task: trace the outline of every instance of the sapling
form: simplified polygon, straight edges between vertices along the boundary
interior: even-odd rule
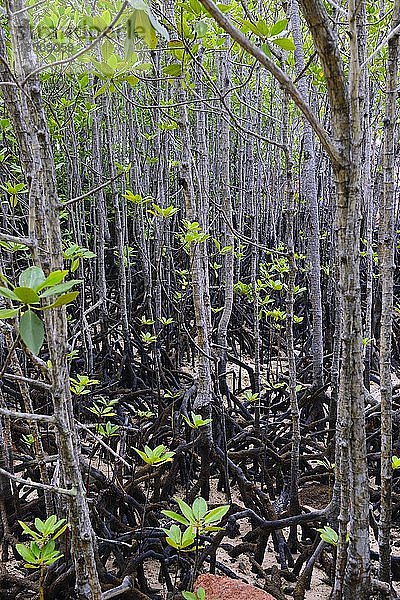
[[[165,445],[159,445],[153,451],[149,446],[145,445],[144,451],[134,448],[135,452],[140,456],[145,463],[151,467],[156,468],[168,462],[172,462],[175,452],[168,450]],[[141,531],[143,532],[147,507],[150,491],[150,486],[151,468],[148,473],[146,497],[143,509],[143,514],[141,527]]]
[[[185,600],[205,600],[206,596],[205,591],[203,587],[199,587],[195,592],[184,591],[183,590],[182,595]]]
[[[182,499],[176,497],[175,499],[182,514],[169,510],[163,510],[162,514],[181,524],[187,526],[185,531],[181,536],[173,526],[168,530],[163,529],[167,534],[167,543],[174,547],[185,545],[176,549],[181,550],[190,548],[189,541],[192,539],[195,546],[195,563],[193,575],[193,582],[196,576],[200,544],[200,535],[204,533],[219,531],[223,529],[217,525],[229,510],[229,505],[222,505],[208,511],[208,505],[205,499],[201,497],[196,498],[191,507]]]
[[[44,579],[47,568],[53,564],[64,555],[55,548],[55,540],[65,532],[68,526],[65,519],[58,520],[57,515],[51,515],[45,522],[36,517],[33,530],[27,524],[22,521],[19,522],[23,530],[23,534],[30,536],[31,540],[28,545],[20,543],[16,545],[16,550],[25,562],[24,566],[29,569],[39,569],[39,592],[38,596],[39,600],[44,600]]]

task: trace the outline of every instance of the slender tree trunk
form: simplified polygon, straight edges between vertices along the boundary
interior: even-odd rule
[[[381,402],[381,506],[379,528],[380,579],[388,583],[391,581],[391,545],[390,532],[392,516],[392,372],[391,366],[393,299],[395,222],[394,218],[395,196],[395,173],[394,169],[395,151],[396,104],[400,46],[400,38],[398,33],[389,40],[388,47],[386,101],[383,144],[383,194],[380,212],[379,235],[379,252],[382,293],[381,324],[380,333],[380,380]],[[392,22],[392,30],[400,24],[400,0],[395,0]],[[388,596],[382,593],[382,598]]]
[[[233,224],[233,215],[230,188],[230,126],[228,120],[221,118],[219,128],[219,195],[220,203],[223,213],[221,221],[223,230],[223,246],[231,248],[224,253],[222,274],[223,280],[224,302],[220,320],[218,326],[217,338],[218,346],[218,368],[219,384],[223,396],[228,397],[229,393],[226,380],[228,340],[227,334],[232,312],[233,304],[234,251],[234,237],[232,232]],[[229,51],[229,38],[225,39],[226,50],[221,54],[220,63],[220,84],[225,106],[230,107],[231,69]]]
[[[317,170],[312,127],[307,119],[303,118],[304,135],[303,140],[304,162],[302,182],[303,182],[303,190],[307,204],[309,225],[308,248],[308,253],[311,265],[310,272],[310,296],[313,326],[312,331],[313,382],[315,389],[322,388],[324,380],[323,375],[323,319],[321,285],[320,276],[321,270],[320,249],[319,240],[320,236],[318,194],[316,180],[316,174]],[[305,99],[309,102],[309,97],[307,81],[305,74],[305,62],[298,4],[297,0],[292,0],[291,13],[291,22],[294,40],[296,47],[294,55],[297,75],[302,74],[298,82],[298,88]]]
[[[33,50],[28,17],[23,0],[8,0],[7,5],[16,76],[19,82],[27,81],[20,97],[20,115],[23,119],[23,124],[16,122],[16,132],[24,129],[26,133],[20,141],[20,151],[28,153],[29,158],[23,161],[24,165],[31,163],[31,171],[25,174],[30,183],[29,196],[29,235],[35,240],[34,253],[35,263],[41,266],[46,273],[62,268],[62,249],[60,223],[57,217],[60,206],[57,193],[52,152],[48,128],[44,112],[39,80],[30,74],[36,67],[36,59]],[[44,316],[48,347],[51,361],[52,395],[54,413],[57,423],[57,440],[65,485],[76,491],[75,497],[69,496],[69,517],[71,525],[72,550],[75,564],[77,598],[82,599],[101,600],[101,592],[95,558],[95,539],[90,520],[87,501],[79,463],[78,436],[74,421],[67,358],[67,325],[65,307],[46,311]]]

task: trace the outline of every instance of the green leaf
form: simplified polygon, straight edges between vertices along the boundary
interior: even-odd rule
[[[36,559],[34,555],[29,548],[28,548],[23,544],[16,544],[16,550],[25,561],[31,564],[35,564],[36,563]]]
[[[0,286],[0,296],[8,298],[14,300],[18,301],[18,298],[14,292],[6,287]]]
[[[30,528],[27,524],[22,521],[18,521],[23,530],[23,534],[29,535],[35,539],[38,540],[40,539],[40,536]]]
[[[263,37],[268,37],[269,33],[269,28],[265,20],[263,19],[259,19],[256,24],[257,29]]]
[[[192,592],[187,591],[183,591],[182,594],[183,598],[186,600],[197,600],[196,595]]]
[[[35,290],[29,287],[14,287],[14,292],[18,299],[25,304],[39,304],[40,300],[39,296]]]
[[[148,455],[144,452],[136,448],[134,448],[134,450],[146,463],[148,460]]]
[[[189,523],[193,521],[193,517],[194,517],[191,507],[183,500],[179,498],[175,497],[175,501],[176,501],[182,513],[186,518],[189,522]]]
[[[260,35],[260,33],[256,26],[251,21],[247,20],[243,20],[243,23],[241,29],[244,33],[246,33],[250,31],[252,32],[259,37]]]
[[[59,296],[55,302],[45,308],[47,309],[59,307],[68,304],[72,302],[76,299],[79,294],[79,291],[73,291],[75,292],[70,292]]]
[[[182,67],[180,63],[173,63],[163,67],[163,74],[175,77],[182,75]]]
[[[36,518],[35,521],[35,526],[38,531],[43,534],[45,530],[45,524],[40,518]]]
[[[284,31],[287,27],[288,25],[288,21],[287,19],[283,19],[274,24],[271,28],[270,32],[270,36],[274,36],[278,35]]]
[[[180,529],[177,525],[173,524],[175,525],[171,525],[168,536],[177,544],[179,544],[181,540],[182,534]]]
[[[189,525],[190,521],[189,521],[181,515],[173,511],[167,510],[163,510],[162,513],[163,514],[168,517],[180,523],[185,525]]]
[[[296,47],[292,39],[288,38],[276,38],[271,40],[271,42],[280,47],[288,51],[294,51]]]
[[[53,540],[49,540],[42,549],[42,557],[45,558],[49,558],[53,556],[54,555],[55,547],[55,543]]]
[[[19,277],[19,286],[24,287],[31,288],[35,290],[46,279],[42,269],[36,266],[31,266],[22,272]]]
[[[400,467],[400,458],[394,455],[393,457],[392,455],[392,469],[395,470],[399,469]]]
[[[132,75],[128,75],[130,76],[127,76],[123,79],[126,81],[133,87],[139,82],[139,80],[136,76]]]
[[[101,55],[104,61],[107,61],[110,56],[113,55],[114,51],[114,47],[112,43],[108,40],[105,40],[101,47]]]
[[[30,545],[30,549],[33,554],[36,558],[40,558],[41,552],[41,550],[37,542],[31,542]]]
[[[44,327],[42,322],[36,314],[32,310],[28,310],[21,316],[19,328],[21,338],[27,347],[36,355],[39,353],[44,341]]]
[[[150,49],[154,49],[156,47],[157,43],[156,31],[168,41],[169,40],[169,36],[168,32],[154,16],[151,11],[149,6],[142,0],[130,0],[129,4],[132,6],[133,10],[129,20],[128,32],[132,38],[138,37],[144,40],[144,41]]]
[[[199,587],[197,590],[197,596],[199,600],[205,600],[205,591],[203,587]]]
[[[182,548],[184,548],[193,544],[195,539],[195,537],[192,526],[188,526],[185,530],[182,536],[182,543],[181,541]]]
[[[200,38],[204,37],[207,33],[208,29],[208,24],[204,21],[199,21],[195,23],[194,22],[193,28],[199,38]]]
[[[218,521],[220,521],[225,515],[229,510],[229,505],[225,505],[218,507],[211,510],[205,515],[204,519],[204,523],[210,523]]]
[[[337,532],[330,527],[328,526],[324,526],[324,528],[320,528],[316,530],[320,533],[320,535],[321,539],[327,543],[334,546],[337,546],[338,540],[338,536]]]
[[[15,317],[18,313],[20,309],[1,309],[0,312],[0,319],[4,319],[11,318]]]
[[[43,298],[55,295],[58,295],[68,291],[74,286],[82,282],[84,280],[74,280],[56,285],[51,287],[42,293],[40,297]]]
[[[49,276],[37,287],[33,289],[38,292],[47,287],[49,287],[54,286],[62,282],[63,280],[68,273],[68,270],[56,270],[49,274]]]
[[[192,505],[192,511],[197,521],[199,521],[204,517],[207,512],[207,507],[208,509],[207,503],[204,498],[200,497],[199,497],[194,500],[194,501]]]

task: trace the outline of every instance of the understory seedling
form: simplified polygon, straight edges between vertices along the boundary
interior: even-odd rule
[[[30,528],[24,521],[18,521],[23,530],[23,534],[30,536],[31,540],[28,545],[20,543],[16,545],[16,550],[25,562],[24,566],[29,569],[39,569],[39,600],[44,600],[44,590],[43,586],[46,569],[53,564],[63,556],[55,547],[55,540],[63,534],[68,526],[65,519],[58,520],[57,515],[51,515],[46,521],[36,518],[34,524],[34,529]]]
[[[205,600],[206,596],[205,591],[203,587],[199,587],[195,592],[184,591],[183,590],[182,595],[185,600]]]
[[[213,509],[209,510],[206,500],[201,497],[196,498],[191,507],[182,499],[176,497],[175,499],[182,514],[177,513],[169,510],[163,510],[162,513],[175,521],[193,529],[196,536],[201,533],[217,531],[222,529],[212,524],[220,522],[223,517],[229,510],[229,505],[222,505]]]
[[[162,529],[166,535],[166,542],[172,547],[179,551],[186,551],[191,550],[195,542],[195,535],[193,530],[191,526],[187,527],[183,533],[178,525],[172,524],[169,529],[164,528]]]
[[[157,467],[167,462],[171,462],[173,457],[175,453],[169,450],[163,445],[157,446],[153,451],[147,444],[144,448],[144,452],[134,447],[135,452],[139,455],[146,464]]]
[[[166,534],[166,539],[167,543],[178,551],[178,560],[180,551],[195,551],[195,561],[192,576],[192,584],[196,578],[200,544],[200,534],[211,532],[219,531],[223,528],[217,526],[229,509],[229,505],[222,505],[208,511],[208,505],[205,499],[201,497],[196,498],[191,507],[182,499],[175,497],[175,500],[179,507],[181,514],[168,510],[163,510],[162,514],[185,526],[185,530],[183,534],[177,525],[171,525],[170,530],[162,529]]]
[[[392,455],[392,469],[395,470],[400,469],[400,457],[398,457],[394,455],[393,457]]]
[[[335,547],[337,546],[338,542],[338,535],[336,531],[330,527],[329,526],[325,526],[322,528],[317,529],[317,530],[320,534],[321,539],[325,542]]]
[[[87,375],[81,375],[77,374],[76,378],[70,377],[70,388],[73,394],[78,395],[85,395],[90,393],[90,387],[99,384],[99,380],[94,379],[90,379]]]
[[[210,418],[206,419],[202,419],[202,415],[198,414],[195,414],[192,410],[191,413],[191,419],[184,415],[183,416],[184,421],[186,422],[189,427],[195,430],[199,429],[199,428],[208,424],[212,421]]]
[[[328,526],[324,526],[323,528],[316,529],[320,534],[321,539],[325,542],[335,547],[337,547],[338,543],[338,538],[339,540],[338,534],[335,530]],[[350,541],[349,540],[349,535],[347,532],[346,538],[346,542]]]

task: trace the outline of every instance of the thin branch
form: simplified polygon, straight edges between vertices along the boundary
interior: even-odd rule
[[[70,57],[56,61],[48,65],[44,65],[35,69],[28,74],[22,84],[23,87],[30,78],[45,70],[66,64],[74,61],[81,56],[86,53],[94,47],[110,32],[121,16],[128,5],[128,1],[125,0],[121,8],[114,19],[112,21],[101,33],[98,37],[93,40],[90,44]]]
[[[22,244],[28,247],[29,248],[33,248],[35,247],[35,243],[32,239],[23,237],[18,237],[7,234],[0,232],[0,240],[3,241],[11,243]]]
[[[367,64],[371,62],[376,55],[381,51],[394,36],[400,34],[400,25],[399,23],[388,35],[378,46],[373,52],[361,65],[361,70],[365,68]]]
[[[8,373],[5,373],[1,375],[7,379],[14,381],[21,381],[39,389],[45,390],[45,391],[49,392],[52,390],[52,386],[44,382],[33,379],[26,377],[12,374]]]
[[[287,92],[312,126],[322,145],[334,164],[342,164],[342,156],[331,137],[309,105],[304,99],[298,89],[290,78],[259,48],[254,45],[240,30],[235,27],[227,17],[223,14],[212,0],[200,0],[201,3],[224,31],[230,35],[243,49],[251,55],[273,75]]]
[[[50,491],[54,493],[58,493],[64,495],[75,497],[77,496],[77,491],[75,488],[69,489],[60,488],[55,486],[43,484],[38,482],[33,482],[17,476],[9,472],[4,469],[0,468],[0,474],[8,478],[17,483],[31,487]]]
[[[21,412],[17,411],[7,410],[9,409],[0,408],[0,414],[14,419],[23,419],[29,421],[41,421],[51,423],[56,423],[54,416],[48,415]]]
[[[126,576],[123,580],[120,586],[114,588],[103,593],[102,596],[102,600],[108,600],[116,596],[118,596],[124,593],[133,589],[133,584],[132,579],[128,576]]]
[[[131,470],[133,469],[132,464],[130,464],[121,456],[116,452],[108,445],[98,436],[93,433],[90,429],[81,423],[77,421],[79,428],[83,429],[85,431],[91,436],[118,460],[121,462]]]
[[[115,180],[120,177],[126,173],[124,170],[116,175],[112,178],[87,192],[77,197],[71,199],[63,203],[62,202],[62,207],[68,206],[72,204],[88,197],[94,194],[102,189],[106,187]]]

